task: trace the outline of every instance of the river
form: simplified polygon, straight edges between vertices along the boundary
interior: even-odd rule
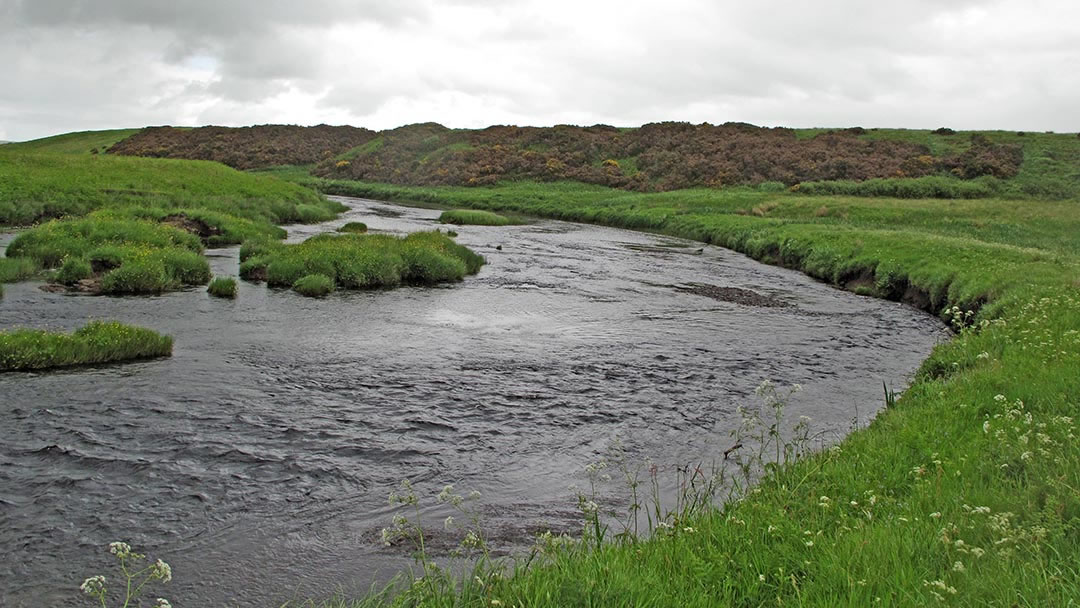
[[[766,378],[778,385],[802,384],[788,408],[791,416],[807,415],[824,442],[833,441],[856,424],[865,424],[883,403],[882,382],[899,388],[947,331],[937,319],[898,303],[857,296],[724,249],[657,235],[545,220],[517,227],[459,227],[457,240],[487,257],[481,273],[444,287],[337,293],[320,300],[240,281],[236,301],[210,298],[203,287],[151,297],[112,297],[45,293],[35,281],[8,285],[0,302],[0,329],[23,326],[70,330],[99,317],[145,326],[175,336],[174,355],[167,359],[38,373],[0,373],[0,581],[0,606],[53,606],[74,598],[84,577],[113,573],[104,546],[120,539],[172,564],[174,581],[149,591],[182,606],[278,606],[284,601],[366,589],[409,563],[405,548],[381,546],[378,532],[391,521],[387,495],[403,478],[412,480],[428,505],[444,483],[483,494],[477,506],[497,545],[513,548],[546,527],[572,528],[583,466],[599,461],[617,442],[635,464],[649,459],[670,473],[677,465],[719,459],[739,418],[736,406],[754,403],[754,388]],[[358,199],[342,199],[351,209],[337,220],[319,226],[288,226],[291,241],[353,221],[365,221],[373,231],[400,233],[436,227],[437,211]],[[237,247],[207,251],[214,274],[237,275]],[[422,511],[435,529],[448,511],[431,505]]]

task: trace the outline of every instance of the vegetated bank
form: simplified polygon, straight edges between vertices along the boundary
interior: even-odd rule
[[[406,236],[351,234],[320,234],[294,245],[265,241],[249,241],[240,248],[240,277],[249,280],[265,280],[271,287],[291,287],[303,295],[322,296],[336,289],[366,289],[394,287],[402,284],[427,285],[461,280],[468,274],[476,274],[484,262],[484,258],[440,232],[418,232]]]
[[[1080,201],[981,199],[936,200],[804,195],[767,188],[694,189],[660,193],[638,193],[573,183],[508,183],[486,188],[445,187],[425,188],[345,181],[317,181],[323,192],[519,213],[657,231],[727,247],[861,293],[905,301],[966,327],[951,341],[938,347],[923,365],[909,390],[867,428],[853,433],[835,449],[774,469],[743,499],[679,520],[649,540],[629,539],[602,545],[561,545],[510,578],[484,575],[478,580],[434,577],[384,601],[401,605],[524,605],[690,605],[918,605],[943,602],[964,605],[1067,605],[1080,595],[1080,457],[1077,426],[1080,356]]]
[[[238,244],[249,238],[282,239],[286,232],[276,225],[295,222],[315,223],[332,219],[343,207],[310,190],[267,175],[246,174],[212,162],[131,158],[94,154],[84,151],[107,136],[117,138],[116,132],[94,132],[10,145],[0,148],[0,225],[36,225],[24,231],[7,247],[7,258],[0,259],[0,282],[28,279],[43,269],[60,269],[53,277],[58,285],[99,293],[158,293],[189,285],[205,284],[209,278],[209,267],[200,254],[204,247]]]
[[[171,356],[173,342],[171,337],[162,335],[148,329],[126,325],[118,322],[93,321],[71,334],[34,329],[19,329],[0,331],[0,371],[24,371],[105,363]]]

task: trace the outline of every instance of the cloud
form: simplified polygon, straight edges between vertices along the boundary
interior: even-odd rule
[[[413,0],[391,3],[369,0],[148,2],[144,0],[0,0],[0,81],[0,130],[20,139],[70,130],[169,123],[222,124],[346,122],[377,129],[430,120],[453,126],[484,126],[496,123],[547,124],[566,122],[632,125],[655,120],[738,121],[796,126],[868,126],[1075,130],[1072,105],[1080,96],[1080,81],[1070,77],[1080,66],[1080,5],[1066,1],[971,0],[882,3],[842,0],[803,3],[769,0],[754,3],[673,0],[663,3],[603,0]]]

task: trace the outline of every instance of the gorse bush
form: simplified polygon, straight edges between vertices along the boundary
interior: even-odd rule
[[[212,296],[230,299],[235,299],[237,291],[236,281],[231,277],[215,277],[210,282],[208,286],[208,293]]]
[[[306,275],[323,275],[330,278],[335,285],[344,289],[359,289],[397,286],[401,284],[428,285],[441,282],[461,280],[465,275],[476,273],[484,262],[482,257],[438,232],[420,232],[403,237],[386,235],[322,234],[295,245],[259,243],[245,244],[241,249],[241,256],[247,256],[240,266],[241,277],[248,279],[265,279],[270,286],[290,287]]]
[[[443,224],[504,226],[516,223],[511,219],[493,212],[480,210],[459,210],[447,210],[440,215],[439,220]]]
[[[117,322],[93,321],[71,334],[67,334],[34,329],[20,329],[0,332],[0,371],[32,370],[167,356],[172,353],[172,338],[161,335],[151,330],[122,324]]]

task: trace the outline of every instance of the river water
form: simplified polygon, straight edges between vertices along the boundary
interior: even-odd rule
[[[0,304],[0,329],[20,326],[71,329],[101,317],[144,326],[175,336],[174,355],[167,359],[50,372],[0,374],[0,606],[53,606],[75,598],[85,576],[113,573],[104,546],[121,539],[171,563],[175,581],[149,591],[182,606],[279,606],[283,601],[365,589],[409,563],[405,548],[381,546],[379,532],[393,516],[385,498],[401,479],[412,479],[427,504],[444,484],[483,493],[477,508],[497,545],[520,546],[539,530],[575,525],[575,485],[586,485],[582,470],[619,444],[633,463],[652,461],[668,472],[678,465],[719,459],[739,421],[735,407],[754,403],[753,389],[763,380],[804,386],[788,407],[792,416],[807,415],[826,442],[870,418],[882,402],[882,382],[900,388],[946,331],[938,320],[905,306],[838,291],[793,271],[762,265],[731,251],[662,236],[551,220],[522,226],[458,228],[459,240],[489,260],[480,273],[452,286],[334,294],[320,300],[241,281],[236,301],[209,298],[203,288],[151,297],[108,297],[45,293],[33,282],[6,285]],[[399,233],[432,228],[439,212],[358,199],[340,199],[352,208],[337,220],[320,226],[289,226],[292,241],[359,219],[376,231]],[[208,251],[214,274],[237,274],[237,248]],[[446,510],[424,507],[436,539]]]

